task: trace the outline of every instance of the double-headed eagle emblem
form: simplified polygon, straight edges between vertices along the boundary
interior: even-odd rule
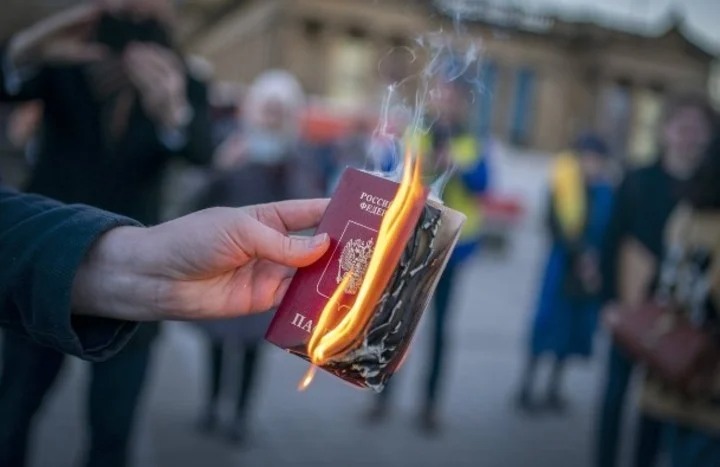
[[[374,249],[374,241],[371,239],[364,241],[360,239],[352,239],[345,244],[339,259],[339,267],[336,279],[338,284],[342,281],[346,274],[351,273],[352,275],[347,284],[345,290],[347,294],[354,295],[358,292],[366,271]]]

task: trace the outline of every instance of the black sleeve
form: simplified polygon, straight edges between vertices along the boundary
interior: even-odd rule
[[[91,361],[103,360],[117,353],[128,341],[138,325],[134,323],[102,318],[72,315],[71,307],[71,290],[76,271],[89,249],[98,237],[112,228],[125,225],[138,225],[134,221],[86,206],[61,204],[42,197],[16,193],[0,186],[0,299],[0,326],[21,332],[36,342]]]
[[[632,179],[626,178],[621,184],[616,194],[611,215],[606,232],[601,253],[601,272],[603,279],[603,298],[607,301],[611,301],[617,299],[617,267],[619,250],[623,241],[628,234],[631,228],[630,224],[634,201],[633,198]]]

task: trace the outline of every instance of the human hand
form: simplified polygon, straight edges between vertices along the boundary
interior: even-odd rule
[[[295,268],[312,264],[325,253],[329,245],[329,237],[325,234],[313,237],[288,236],[290,232],[311,228],[317,225],[327,206],[328,200],[318,199],[275,203],[241,208],[214,208],[202,211],[150,228],[121,227],[110,231],[99,239],[79,269],[74,282],[72,301],[75,313],[138,321],[169,319],[206,319],[236,316],[266,310],[278,305],[286,291]]]
[[[214,164],[218,169],[225,170],[236,168],[247,161],[248,156],[247,151],[247,144],[245,138],[240,132],[236,132],[236,133],[228,137],[218,148],[214,157]]]
[[[12,38],[8,47],[8,57],[11,64],[17,68],[53,63],[86,63],[104,58],[108,51],[103,45],[90,41],[91,33],[101,14],[101,8],[91,3],[66,10],[39,22],[20,32]]]
[[[585,251],[579,256],[577,264],[577,273],[588,291],[594,293],[598,292],[602,286],[602,277],[600,273],[600,268],[598,254],[594,251]]]
[[[186,122],[190,107],[187,101],[186,92],[186,78],[181,61],[173,52],[166,48],[155,44],[145,43],[134,43],[129,46],[125,52],[123,58],[126,72],[130,80],[139,91],[143,107],[148,115],[157,123],[168,129],[176,128]]]

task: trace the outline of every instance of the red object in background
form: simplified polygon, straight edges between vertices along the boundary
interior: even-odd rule
[[[481,206],[484,218],[487,222],[495,224],[516,224],[525,213],[525,209],[520,199],[506,195],[488,194],[480,197],[479,202]]]
[[[308,142],[318,144],[332,142],[346,135],[352,127],[353,119],[349,117],[320,109],[309,108],[302,117],[301,130],[304,140]]]
[[[316,144],[330,143],[342,138],[351,133],[358,131],[371,134],[377,123],[377,118],[360,113],[345,112],[317,106],[309,106],[302,116],[301,128],[301,132],[305,141]]]

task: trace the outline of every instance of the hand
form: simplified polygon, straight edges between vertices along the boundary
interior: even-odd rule
[[[577,272],[582,282],[584,283],[587,290],[594,293],[599,291],[602,286],[602,278],[600,272],[598,254],[593,251],[585,251],[579,256],[577,264]]]
[[[92,4],[86,4],[66,10],[37,23],[14,36],[11,41],[8,48],[8,56],[11,64],[17,68],[53,63],[83,63],[103,59],[107,54],[107,49],[101,44],[90,42],[89,37],[101,13],[101,9]]]
[[[278,305],[286,291],[295,268],[312,264],[324,254],[329,246],[328,234],[311,237],[288,236],[289,232],[316,227],[327,206],[327,200],[290,201],[240,208],[215,208],[201,211],[152,228],[123,227],[112,230],[99,239],[79,269],[75,279],[72,298],[74,313],[141,321],[168,319],[206,319],[236,316],[269,309]]]
[[[179,58],[170,50],[155,44],[137,43],[130,45],[125,52],[124,57],[125,69],[131,81],[139,91],[144,109],[150,117],[165,128],[173,129],[187,122],[187,115],[190,110],[186,95],[186,79],[182,64]]]
[[[225,140],[218,149],[213,159],[216,167],[221,170],[226,170],[236,168],[238,167],[246,161],[248,156],[247,151],[247,145],[243,136],[240,132],[236,132]]]

